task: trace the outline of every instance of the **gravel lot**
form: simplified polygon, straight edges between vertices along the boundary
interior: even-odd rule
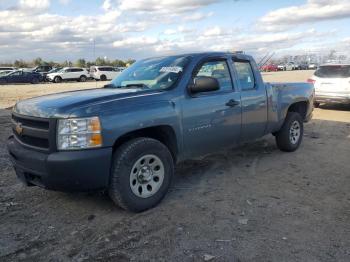
[[[253,143],[245,144],[239,148],[216,153],[201,160],[188,161],[179,165],[170,191],[162,203],[153,209],[139,214],[129,213],[117,207],[102,193],[74,194],[46,191],[36,187],[26,188],[16,179],[6,152],[5,142],[10,132],[10,111],[0,109],[0,261],[212,261],[349,261],[350,253],[350,167],[349,163],[350,145],[350,106],[325,106],[315,111],[314,120],[305,126],[305,135],[301,148],[295,153],[283,153],[277,149],[272,136],[267,136]],[[9,107],[16,99],[53,91],[81,88],[80,82],[47,86],[1,86],[1,107]],[[269,81],[303,81],[313,72],[309,71],[266,73],[263,77]],[[4,90],[25,89],[16,95],[6,93],[8,101],[3,100]],[[92,87],[95,83],[83,83],[86,88]]]

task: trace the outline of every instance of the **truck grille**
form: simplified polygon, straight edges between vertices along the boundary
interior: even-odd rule
[[[50,150],[50,120],[45,118],[32,117],[20,115],[13,113],[12,116],[12,127],[15,138],[23,145],[43,150]]]

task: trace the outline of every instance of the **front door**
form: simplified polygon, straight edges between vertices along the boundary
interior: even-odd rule
[[[184,148],[187,156],[200,156],[221,148],[233,146],[237,141],[240,135],[241,127],[241,115],[240,94],[233,86],[231,75],[227,60],[222,59],[212,59],[202,62],[197,68],[193,74],[193,78],[197,76],[208,76],[216,78],[221,88],[217,91],[206,92],[190,95],[184,100],[182,105],[183,119]]]

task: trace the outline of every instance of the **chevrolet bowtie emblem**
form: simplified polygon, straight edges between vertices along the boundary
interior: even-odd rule
[[[16,133],[19,135],[21,135],[23,131],[23,128],[21,123],[17,123],[15,129]]]

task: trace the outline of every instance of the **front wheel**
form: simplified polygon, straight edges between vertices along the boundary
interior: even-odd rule
[[[136,138],[127,142],[117,149],[114,155],[114,160],[111,175],[109,189],[109,195],[114,202],[121,207],[127,210],[135,212],[140,212],[153,207],[161,201],[167,192],[173,176],[174,170],[174,162],[171,154],[166,146],[157,140],[149,138]]]
[[[284,123],[282,127],[275,135],[276,143],[278,147],[281,151],[290,152],[297,150],[301,143],[303,135],[303,122],[302,118],[299,113],[293,112],[288,112]]]
[[[86,76],[80,76],[79,81],[82,82],[86,82],[87,79]]]
[[[37,78],[33,78],[31,82],[33,84],[37,84],[41,81]]]
[[[58,76],[57,76],[54,78],[54,82],[57,83],[58,83],[62,82],[62,78]]]

